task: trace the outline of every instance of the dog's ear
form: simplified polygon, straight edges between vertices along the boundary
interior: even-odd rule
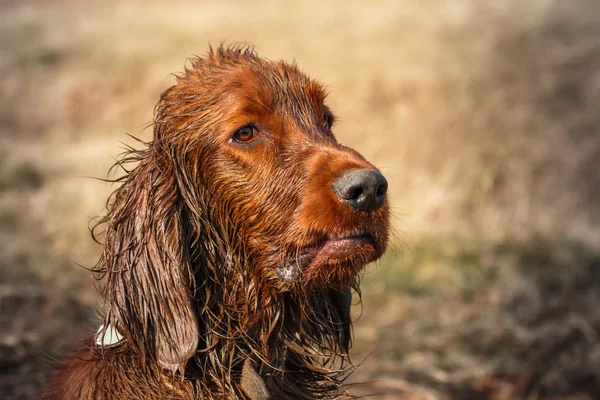
[[[184,205],[178,192],[177,179],[172,162],[157,151],[155,143],[149,145],[148,149],[130,153],[139,164],[124,177],[122,186],[112,195],[108,205],[108,214],[102,222],[106,223],[105,249],[100,263],[108,276],[103,295],[108,309],[105,326],[112,325],[137,352],[144,362],[149,358],[157,361],[164,368],[183,373],[187,361],[196,353],[198,342],[198,325],[192,302],[194,278],[190,265],[184,220]]]

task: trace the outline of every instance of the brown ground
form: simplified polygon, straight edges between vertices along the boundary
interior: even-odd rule
[[[187,55],[205,52],[208,43],[253,41],[261,55],[275,59],[296,60],[302,69],[326,82],[331,90],[330,103],[341,120],[335,134],[380,166],[389,180],[394,207],[395,245],[383,261],[368,268],[363,285],[363,308],[356,306],[355,345],[356,360],[366,359],[352,379],[366,383],[356,390],[379,399],[599,399],[600,391],[600,85],[600,3],[593,0],[502,0],[383,0],[366,3],[357,1],[278,3],[234,0],[193,2],[14,0],[0,2],[0,380],[0,392],[6,399],[31,399],[51,376],[52,364],[98,326],[94,310],[98,301],[89,272],[77,265],[91,266],[100,252],[87,233],[88,219],[100,213],[111,186],[88,177],[104,177],[128,132],[149,140],[151,132],[144,129],[158,96],[173,80],[168,73],[180,71]]]

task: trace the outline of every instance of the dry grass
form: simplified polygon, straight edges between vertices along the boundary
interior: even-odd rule
[[[75,338],[82,338],[93,330],[96,299],[88,273],[72,261],[92,266],[99,252],[87,233],[88,219],[100,213],[111,186],[86,177],[103,177],[127,132],[149,140],[151,132],[144,129],[158,96],[172,81],[169,73],[181,70],[186,57],[223,40],[253,42],[262,56],[297,61],[301,68],[329,84],[331,106],[341,118],[336,136],[377,163],[389,179],[396,218],[397,248],[365,277],[365,306],[355,331],[357,357],[369,355],[354,379],[372,382],[363,391],[381,393],[379,398],[459,399],[600,397],[599,297],[600,187],[600,118],[596,109],[600,94],[600,5],[592,0],[477,1],[455,0],[348,2],[259,3],[247,1],[213,2],[80,2],[28,0],[0,4],[0,221],[0,391],[10,398],[30,398],[48,378],[52,357],[63,357]]]

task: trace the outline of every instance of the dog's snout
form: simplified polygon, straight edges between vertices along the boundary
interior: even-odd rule
[[[349,206],[357,210],[364,211],[372,211],[377,209],[383,205],[388,186],[386,178],[379,172],[373,169],[358,169],[348,171],[339,178],[333,183],[332,188],[335,193],[340,200]]]

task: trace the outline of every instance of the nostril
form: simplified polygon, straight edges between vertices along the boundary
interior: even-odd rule
[[[349,192],[349,196],[345,198],[349,200],[355,200],[359,198],[363,193],[364,192],[364,188],[362,187],[353,187]]]
[[[376,193],[378,197],[385,196],[385,195],[387,192],[388,187],[387,182],[384,183],[379,185],[377,189]]]

